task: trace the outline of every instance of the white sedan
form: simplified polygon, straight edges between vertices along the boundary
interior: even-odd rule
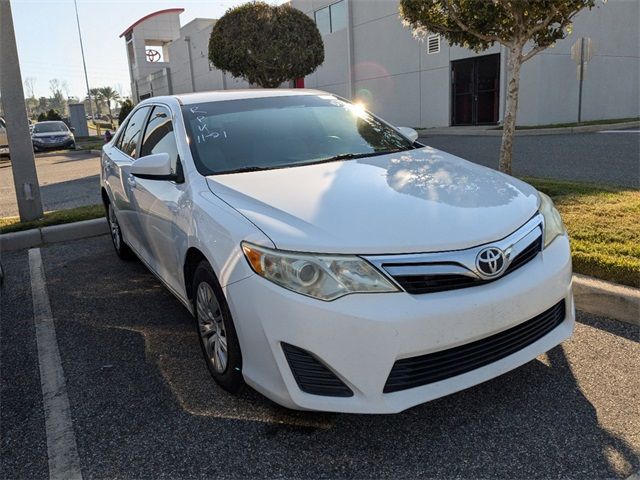
[[[102,152],[101,189],[115,250],[122,259],[137,255],[193,315],[208,369],[222,387],[234,393],[246,383],[276,402],[290,408],[342,412],[393,413],[483,382],[520,366],[570,337],[574,324],[569,242],[561,219],[549,198],[524,182],[416,142],[417,134],[413,129],[393,127],[358,106],[326,92],[307,90],[258,90],[252,89],[150,98],[139,104]]]

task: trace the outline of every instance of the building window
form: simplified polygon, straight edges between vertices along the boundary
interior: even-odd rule
[[[439,34],[435,34],[433,35],[429,35],[427,38],[427,54],[432,54],[439,53],[440,51],[440,36]]]
[[[340,30],[346,27],[346,9],[344,0],[341,1],[328,6],[314,12],[315,22],[322,36],[339,30]]]
[[[344,0],[330,6],[331,27],[331,31],[334,32],[346,28],[346,17],[345,4]]]
[[[329,7],[326,7],[315,12],[315,22],[321,34],[321,35],[325,35],[331,32],[331,28]]]

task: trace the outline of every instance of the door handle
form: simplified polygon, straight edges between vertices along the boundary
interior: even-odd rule
[[[135,177],[131,174],[129,174],[127,178],[127,181],[129,185],[131,188],[135,188],[136,186],[136,182]]]

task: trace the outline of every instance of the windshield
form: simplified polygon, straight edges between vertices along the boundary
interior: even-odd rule
[[[68,131],[66,124],[61,122],[57,123],[40,123],[36,124],[33,128],[33,133],[67,133]]]
[[[410,149],[414,146],[396,131],[357,105],[351,104],[332,95],[301,95],[213,102],[183,106],[183,112],[191,149],[198,171],[204,175],[227,173],[241,171],[289,167],[334,160],[370,156]]]

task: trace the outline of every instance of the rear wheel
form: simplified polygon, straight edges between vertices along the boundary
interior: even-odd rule
[[[192,288],[194,295],[193,303],[195,308],[197,331],[203,354],[208,368],[215,381],[223,388],[232,393],[238,392],[244,384],[242,373],[242,358],[234,324],[225,298],[209,263],[203,260],[195,271]]]
[[[107,219],[109,226],[110,234],[114,248],[118,256],[124,260],[129,260],[135,257],[131,249],[126,244],[123,239],[121,230],[112,204],[109,202],[107,206]]]

